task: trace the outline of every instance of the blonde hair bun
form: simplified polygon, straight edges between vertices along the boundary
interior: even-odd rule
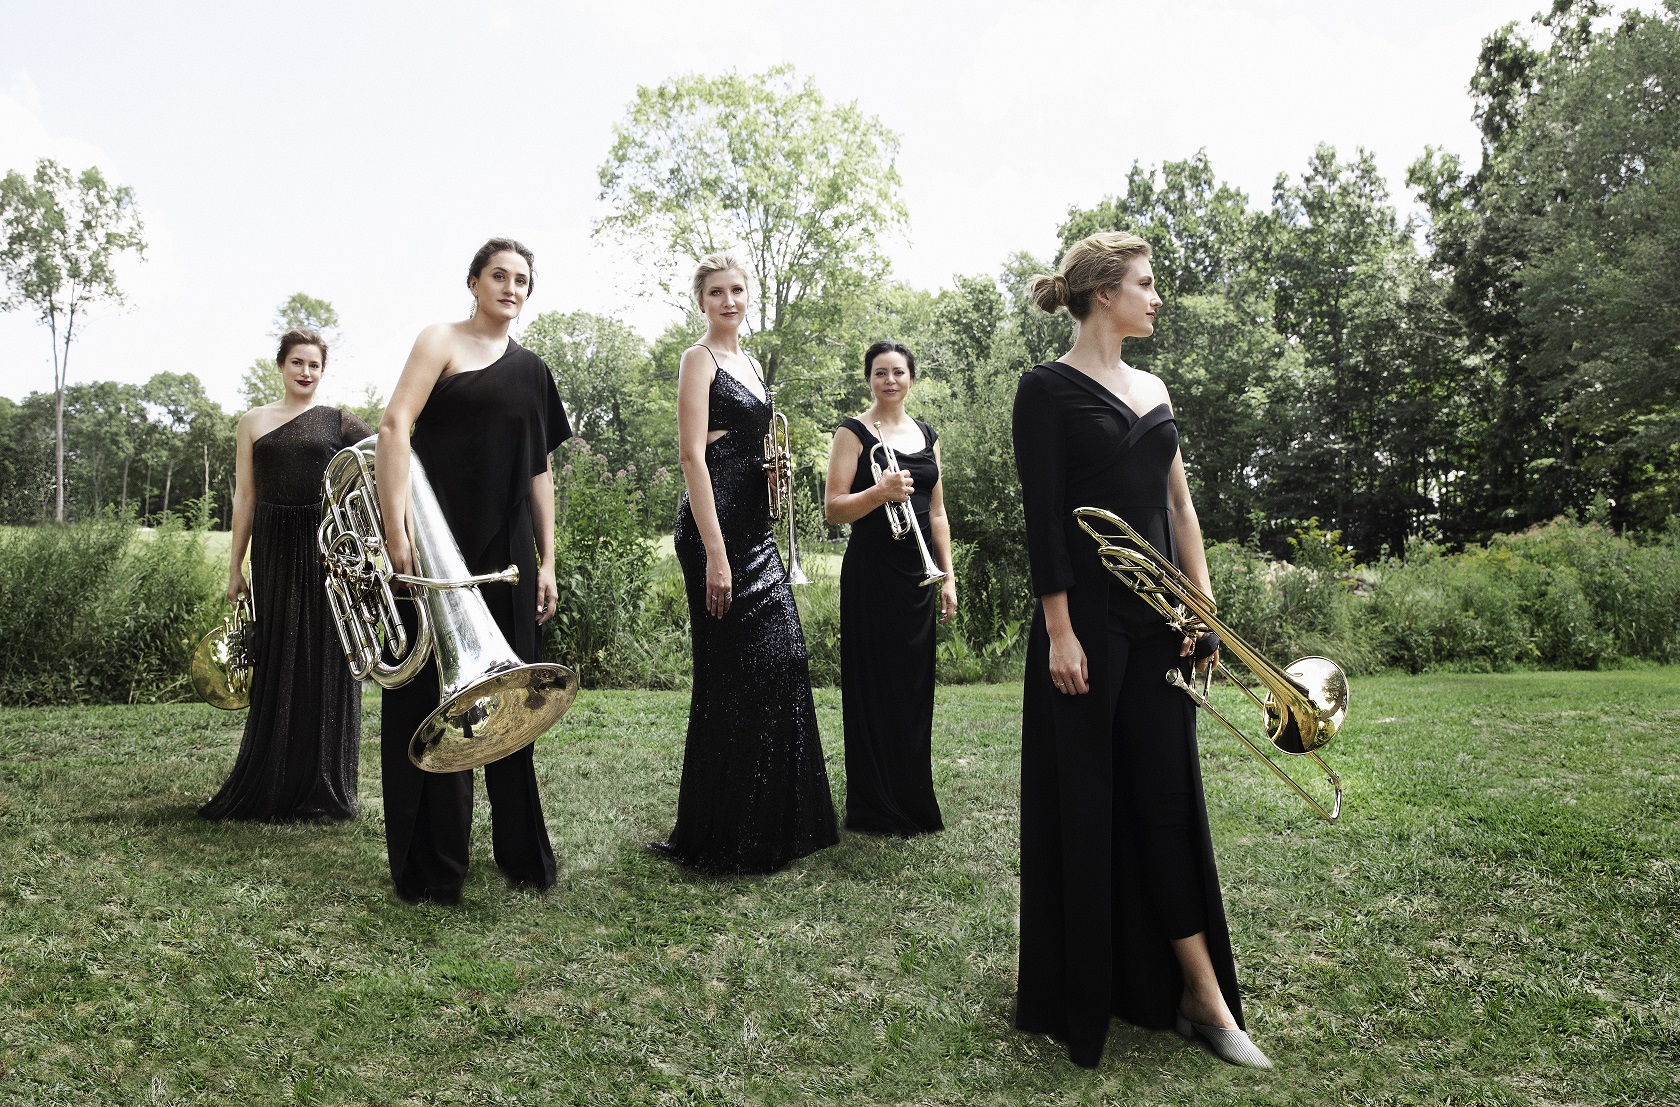
[[[1034,303],[1043,311],[1051,314],[1064,306],[1075,319],[1083,320],[1089,313],[1092,294],[1101,289],[1115,287],[1124,281],[1128,271],[1136,260],[1150,257],[1151,249],[1147,241],[1135,234],[1113,231],[1092,235],[1073,244],[1065,253],[1057,274],[1037,274],[1029,281],[1028,292]]]

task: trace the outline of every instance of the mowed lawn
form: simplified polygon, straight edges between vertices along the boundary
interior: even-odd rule
[[[1356,680],[1352,720],[1331,753],[1349,788],[1342,825],[1327,828],[1205,721],[1202,762],[1252,1032],[1279,1065],[1272,1074],[1231,1069],[1170,1035],[1116,1026],[1099,1070],[1074,1069],[1054,1044],[1010,1029],[1016,906],[1018,685],[940,688],[934,770],[949,829],[912,843],[857,836],[768,879],[714,880],[683,873],[640,849],[671,826],[687,705],[686,693],[586,692],[537,757],[562,876],[549,894],[510,891],[495,874],[482,800],[464,906],[408,908],[389,893],[380,818],[376,696],[367,696],[360,821],[333,827],[212,826],[194,814],[232,764],[243,717],[196,706],[0,711],[0,1103],[705,1104],[1669,1104],[1680,1102],[1680,672],[1669,670]],[[837,801],[844,795],[838,691],[817,693]]]

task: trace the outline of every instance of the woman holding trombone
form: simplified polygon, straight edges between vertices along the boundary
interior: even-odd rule
[[[915,355],[901,343],[881,340],[866,350],[863,368],[874,402],[864,414],[844,421],[834,435],[826,487],[826,516],[829,524],[852,524],[841,576],[842,681],[847,779],[846,828],[905,837],[944,829],[932,782],[931,737],[934,698],[935,618],[947,623],[955,614],[957,601],[937,435],[929,425],[906,414],[905,403],[916,380]]]
[[[1187,482],[1169,395],[1161,380],[1122,361],[1122,342],[1151,335],[1160,305],[1145,239],[1107,231],[1070,246],[1057,273],[1033,278],[1030,295],[1047,313],[1066,308],[1079,325],[1071,351],[1022,375],[1013,411],[1013,444],[1022,491],[1032,588],[1039,600],[1029,641],[1023,696],[1021,796],[1020,943],[1016,1027],[1061,1039],[1076,1065],[1097,1065],[1112,1015],[1148,1028],[1173,1028],[1233,1065],[1272,1067],[1244,1030],[1235,967],[1217,876],[1197,758],[1194,704],[1163,679],[1170,669],[1210,664],[1219,644],[1213,633],[1195,643],[1172,630],[1144,600],[1112,577],[1072,513],[1081,506],[1100,507],[1121,517],[1211,595],[1199,525]]]

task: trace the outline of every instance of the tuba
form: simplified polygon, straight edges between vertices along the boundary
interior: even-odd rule
[[[408,683],[434,655],[439,665],[440,703],[410,738],[409,759],[423,771],[450,772],[479,767],[534,742],[564,715],[578,692],[578,677],[564,665],[524,663],[507,643],[476,586],[488,582],[518,582],[517,566],[490,574],[470,575],[418,457],[410,459],[410,513],[413,544],[419,575],[397,574],[389,562],[373,464],[378,436],[370,436],[334,455],[324,475],[323,515],[316,540],[326,571],[327,592],[340,642],[353,675],[391,689]],[[411,639],[399,614],[393,582],[419,589],[417,629]]]
[[[902,540],[907,534],[914,534],[923,565],[924,577],[920,584],[924,587],[936,584],[947,575],[933,561],[918,524],[911,504],[888,501],[885,506],[892,537]],[[895,453],[881,435],[882,422],[877,420],[874,424],[877,442],[870,450],[869,460],[875,483],[880,484],[883,471],[876,452],[882,451],[888,471],[899,472]]]
[[[189,675],[195,691],[201,699],[215,707],[226,710],[240,710],[249,706],[255,662],[252,635],[255,629],[254,598],[249,585],[233,605],[222,626],[207,633],[194,650],[189,663]]]
[[[769,520],[774,524],[786,517],[789,556],[785,582],[791,585],[803,585],[811,582],[799,564],[793,503],[792,462],[787,417],[775,409],[776,389],[766,386],[766,396],[770,409],[769,420],[763,446],[763,468],[767,474]]]
[[[1214,666],[1208,666],[1199,691],[1175,668],[1167,670],[1166,680],[1204,708],[1330,824],[1339,818],[1343,790],[1339,777],[1316,753],[1334,738],[1345,721],[1350,691],[1345,673],[1333,660],[1314,656],[1302,658],[1281,670],[1218,619],[1214,601],[1120,517],[1099,507],[1079,507],[1073,513],[1080,526],[1099,543],[1098,555],[1105,567],[1165,618],[1173,629],[1191,638],[1211,629],[1220,636],[1223,650],[1236,657],[1269,690],[1264,700],[1235,678],[1221,661],[1216,667],[1263,712],[1266,737],[1275,752],[1310,757],[1324,773],[1335,797],[1328,811],[1250,738],[1212,705],[1207,696]]]

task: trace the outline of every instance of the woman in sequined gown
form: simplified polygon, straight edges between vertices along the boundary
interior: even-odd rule
[[[554,501],[549,454],[572,434],[551,373],[543,358],[514,342],[509,333],[535,283],[533,253],[514,240],[493,239],[483,244],[470,263],[466,282],[475,302],[469,319],[430,325],[419,334],[380,424],[376,468],[389,557],[399,573],[415,572],[407,519],[410,458],[421,459],[453,539],[474,575],[518,565],[518,582],[482,584],[478,591],[509,644],[525,663],[540,660],[540,626],[555,614],[558,597],[554,566]],[[410,736],[440,702],[438,663],[434,656],[408,684],[383,692],[381,714],[382,783],[388,860],[397,895],[408,902],[459,903],[468,870],[474,787],[473,770],[434,774],[417,768],[408,757]],[[484,766],[494,861],[510,886],[545,890],[557,881],[557,866],[543,812],[531,744]]]
[[[292,330],[282,337],[277,361],[286,389],[282,400],[247,411],[238,424],[232,548],[227,595],[232,602],[248,590],[243,568],[247,547],[251,549],[258,655],[244,735],[232,774],[200,813],[213,820],[291,821],[348,819],[356,816],[361,693],[342,655],[330,614],[315,537],[321,509],[322,477],[328,461],[339,450],[372,432],[355,414],[313,403],[326,364],[327,344],[313,330]]]
[[[835,434],[827,478],[826,515],[830,524],[852,524],[841,574],[841,638],[846,777],[846,827],[852,830],[907,836],[942,830],[944,825],[932,781],[931,742],[934,700],[936,610],[943,622],[954,617],[957,602],[937,434],[926,423],[910,418],[903,408],[915,381],[915,357],[902,343],[877,342],[864,353],[864,374],[875,401],[861,417],[845,420]],[[945,577],[935,585],[924,585],[927,574],[915,537],[894,538],[887,516],[887,502],[910,503],[927,548]],[[900,472],[892,473],[881,457],[882,478],[874,480],[870,452],[882,439],[893,449]]]
[[[738,329],[749,300],[747,266],[726,252],[706,257],[695,277],[694,297],[707,318],[706,341],[686,351],[679,370],[679,446],[687,489],[675,524],[675,548],[684,576],[690,615],[694,662],[692,697],[676,822],[668,840],[651,843],[649,849],[691,868],[715,874],[767,873],[837,841],[838,835],[816,721],[803,633],[768,517],[762,443],[770,412],[755,363],[739,349]]]

